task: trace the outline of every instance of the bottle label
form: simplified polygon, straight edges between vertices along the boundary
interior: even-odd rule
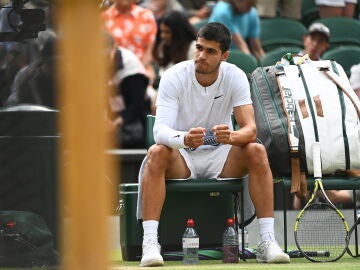
[[[199,248],[199,238],[183,238],[183,243],[182,241],[183,248]]]
[[[231,246],[223,246],[223,262],[226,263],[238,263],[239,261],[239,259],[238,246],[234,245],[229,245]]]

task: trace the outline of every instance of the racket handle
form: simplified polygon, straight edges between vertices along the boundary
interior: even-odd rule
[[[307,254],[305,255],[312,257],[330,257],[330,252],[328,251],[308,251],[304,253]]]
[[[314,178],[322,178],[321,161],[320,144],[319,142],[314,142],[312,145],[313,162],[314,172]]]
[[[310,257],[330,257],[330,252],[328,251],[306,251],[305,254],[306,255]],[[301,251],[297,250],[292,250],[288,252],[288,255],[292,258],[303,258],[304,256],[304,255]]]

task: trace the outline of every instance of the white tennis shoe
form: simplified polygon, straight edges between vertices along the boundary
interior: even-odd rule
[[[276,241],[262,241],[258,246],[256,257],[257,261],[263,263],[289,263],[290,259],[289,255],[283,252]]]
[[[143,241],[142,250],[142,257],[140,265],[142,267],[144,267],[163,266],[164,264],[163,258],[160,253],[161,249],[161,247],[159,243],[158,243],[156,239],[151,239],[144,242]]]

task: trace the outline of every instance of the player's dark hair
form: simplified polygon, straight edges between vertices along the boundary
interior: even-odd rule
[[[224,24],[216,22],[212,22],[205,25],[199,30],[197,35],[197,39],[200,37],[205,39],[207,40],[219,42],[222,52],[225,52],[229,50],[231,42],[231,36],[230,32],[226,26]]]

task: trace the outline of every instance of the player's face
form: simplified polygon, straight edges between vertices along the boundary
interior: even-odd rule
[[[229,55],[228,51],[223,53],[220,48],[220,43],[214,41],[210,41],[203,38],[199,37],[196,42],[195,57],[195,69],[197,73],[204,74],[210,74],[218,71],[221,61],[225,61]]]

